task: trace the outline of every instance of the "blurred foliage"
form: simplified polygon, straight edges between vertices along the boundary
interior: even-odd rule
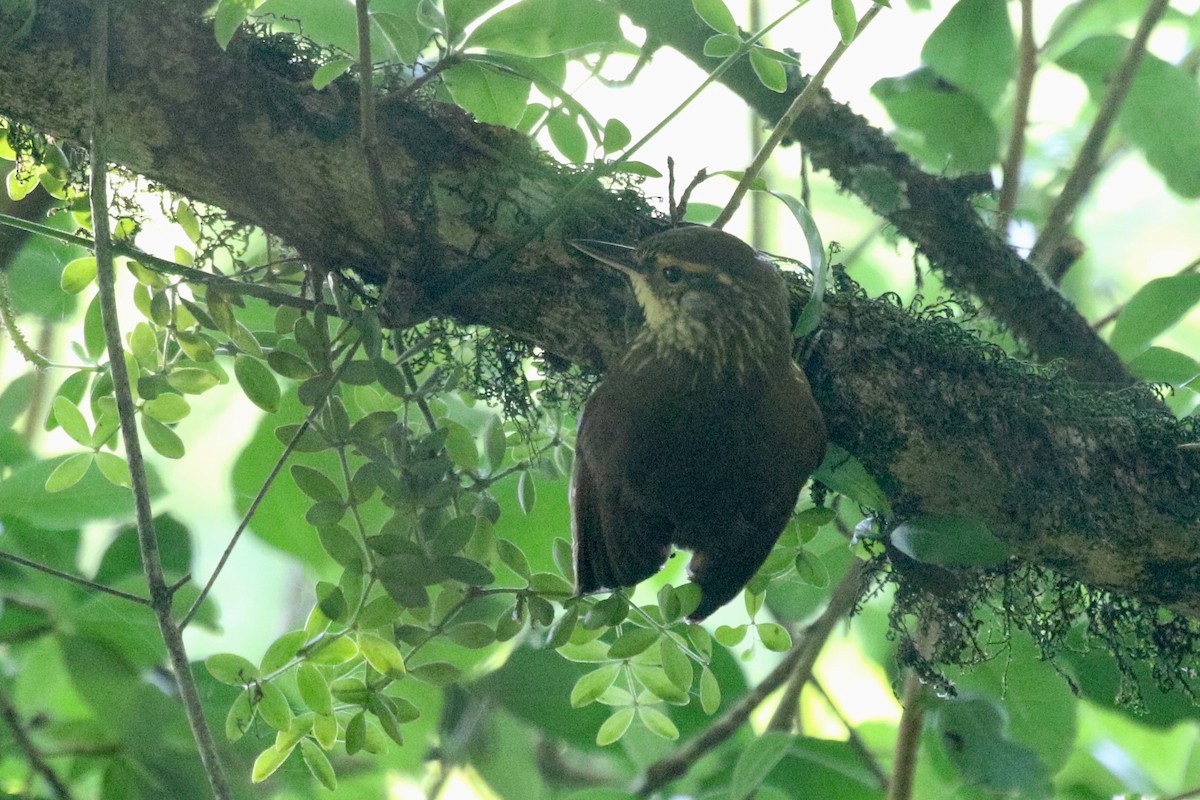
[[[119,259],[127,354],[140,432],[154,453],[151,498],[164,506],[204,463],[203,414],[227,405],[254,422],[228,457],[232,503],[258,540],[287,555],[306,575],[305,605],[258,654],[217,651],[193,667],[237,797],[385,797],[398,782],[505,798],[628,799],[649,766],[712,727],[793,645],[850,566],[877,545],[848,546],[848,535],[870,540],[888,500],[850,454],[828,462],[744,600],[708,627],[685,621],[699,598],[675,562],[635,593],[573,597],[565,476],[571,473],[574,415],[594,378],[543,360],[526,343],[438,319],[406,331],[386,331],[347,275],[316,284],[284,244],[198,203],[126,174],[118,177],[113,225],[118,241],[132,243],[148,225],[169,226],[177,264],[268,286],[304,302],[274,305],[130,256]],[[675,796],[881,798],[899,734],[890,692],[903,684],[897,663],[917,664],[945,693],[927,695],[915,796],[1077,798],[1180,793],[1200,786],[1200,730],[1190,688],[1196,668],[1147,649],[1119,600],[1011,567],[990,532],[971,519],[918,517],[891,532],[891,545],[923,566],[971,569],[957,620],[974,652],[917,657],[895,643],[921,605],[878,580],[842,644],[831,645],[797,707],[800,735],[742,729],[699,759],[670,789]],[[44,798],[50,791],[28,755],[31,745],[80,798],[204,797],[209,789],[168,674],[154,617],[147,607],[51,573],[75,575],[141,597],[145,588],[95,290],[96,260],[66,240],[34,236],[3,252],[0,291],[7,336],[27,350],[63,335],[62,362],[25,371],[4,363],[0,413],[0,698],[14,712],[0,728],[0,795]],[[625,156],[645,118],[597,118],[566,87],[579,64],[608,79],[607,59],[639,54],[613,3],[599,0],[372,0],[370,36],[380,90],[421,83],[430,99],[459,104],[482,122],[520,129],[575,165]],[[1010,124],[1018,58],[1010,5],[1000,0],[943,3],[914,72],[879,79],[872,91],[894,121],[896,142],[933,172],[994,171]],[[1194,79],[1200,14],[1172,9],[1163,25],[1187,41],[1181,58],[1147,57],[1134,82],[1109,155],[1134,150],[1179,198],[1200,196],[1200,92]],[[358,79],[355,7],[323,0],[220,0],[211,16],[215,41],[301,75],[317,91]],[[1066,4],[1046,37],[1045,64],[1081,79],[1090,98],[1062,130],[1030,136],[1030,164],[1055,167],[1022,185],[1015,217],[1023,224],[1040,224],[1070,166],[1058,153],[1094,116],[1144,3],[1100,0]],[[1200,303],[1199,262],[1146,281],[1113,314],[1112,345],[1142,379],[1162,387],[1179,415],[1195,410],[1200,350],[1163,339]],[[90,229],[83,156],[66,144],[10,121],[0,131],[8,197],[17,205],[50,197],[49,225],[61,230]],[[160,512],[155,522],[178,617],[216,636],[224,619],[255,615],[255,585],[222,590],[193,609],[207,575],[191,575],[197,543],[227,539],[228,531],[195,530],[184,513]],[[693,0],[694,11],[712,31],[706,54],[749,59],[764,87],[782,92],[796,58],[745,33],[723,0]],[[1189,653],[1190,624],[1164,614],[1155,632],[1165,652]],[[850,2],[830,6],[843,40],[855,32]],[[772,188],[801,195],[792,178],[771,178]],[[1112,612],[1107,629],[1085,624],[1099,609]],[[627,160],[621,169],[648,176],[654,168]],[[31,345],[18,326],[47,332]],[[1014,612],[1031,621],[1023,630],[1007,623]]]

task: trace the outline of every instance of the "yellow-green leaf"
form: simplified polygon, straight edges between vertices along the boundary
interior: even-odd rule
[[[252,782],[259,783],[266,779],[283,764],[291,753],[294,747],[280,748],[274,745],[261,752],[254,762],[252,769]]]
[[[679,738],[679,730],[668,716],[655,707],[642,705],[638,707],[638,714],[646,728],[656,735],[672,741]]]
[[[71,294],[76,294],[80,292],[95,280],[97,269],[96,259],[92,256],[87,256],[70,261],[64,268],[60,278],[60,285],[63,290]]]
[[[60,492],[73,486],[81,480],[91,465],[95,455],[89,452],[75,454],[64,459],[50,474],[47,478],[44,487],[47,492],[52,493]]]
[[[337,778],[332,766],[323,751],[310,739],[303,739],[300,744],[302,758],[311,773],[326,789],[333,790],[337,788]]]
[[[596,736],[596,743],[600,746],[606,746],[619,740],[628,729],[633,719],[635,712],[631,706],[619,709],[602,724]]]
[[[128,489],[132,485],[128,465],[124,458],[108,452],[100,451],[95,454],[95,462],[101,473],[111,484]]]
[[[395,644],[379,636],[369,633],[361,633],[358,638],[358,645],[361,652],[371,666],[379,673],[395,678],[401,678],[406,674],[406,670],[403,656]]]
[[[60,394],[54,398],[53,407],[55,419],[65,432],[79,444],[88,447],[92,445],[90,428],[83,415],[75,404],[68,398]]]
[[[327,681],[319,669],[311,663],[306,663],[301,665],[297,672],[297,685],[302,699],[307,706],[319,715],[332,713],[332,696]]]

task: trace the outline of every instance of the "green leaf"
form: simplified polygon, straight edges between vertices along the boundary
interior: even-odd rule
[[[928,37],[921,51],[922,62],[950,84],[970,92],[988,109],[995,109],[1014,73],[1018,59],[1006,0],[960,0],[950,10],[946,17]]]
[[[1151,382],[1165,382],[1179,389],[1190,384],[1200,375],[1200,362],[1182,353],[1166,348],[1151,346],[1129,362],[1129,367],[1135,376],[1144,381]]]
[[[182,458],[185,454],[185,447],[181,438],[171,429],[157,420],[146,415],[141,415],[141,428],[146,440],[156,452],[165,457],[175,459]]]
[[[89,452],[71,455],[59,463],[45,480],[44,488],[47,493],[57,493],[73,487],[81,481],[94,460],[94,454]]]
[[[922,68],[902,77],[881,79],[873,85],[871,91],[904,133],[903,144],[932,168],[957,174],[987,170],[998,158],[1000,134],[987,109],[973,94],[947,87],[929,68]]]
[[[1051,793],[1048,771],[1040,761],[1036,752],[1012,740],[1007,733],[1007,721],[1002,707],[995,701],[970,693],[948,699],[940,704],[934,722],[948,758],[958,770],[966,783],[977,786],[997,795],[1023,797],[1049,797]]]
[[[347,636],[342,637],[329,641],[328,644],[313,652],[307,657],[310,664],[327,665],[336,665],[344,663],[358,656],[360,652],[355,642]]]
[[[71,294],[78,294],[95,280],[97,273],[97,266],[96,259],[92,256],[86,256],[69,261],[63,269],[60,280],[60,285],[63,290]]]
[[[587,139],[577,116],[563,112],[552,114],[548,119],[546,125],[552,142],[562,155],[573,163],[580,164],[587,160],[588,150]]]
[[[848,45],[852,42],[857,32],[858,22],[852,0],[831,0],[832,17],[839,31],[842,43]]]
[[[817,556],[806,550],[802,550],[796,555],[794,564],[798,577],[807,584],[820,588],[824,588],[829,585],[830,577],[828,570],[823,561]]]
[[[742,41],[739,37],[726,34],[715,34],[707,39],[703,47],[703,55],[714,58],[726,58],[732,55],[742,46]]]
[[[785,652],[791,647],[792,641],[786,629],[776,623],[756,623],[755,626],[759,637],[765,648],[773,652]]]
[[[643,688],[657,699],[671,704],[683,706],[689,704],[689,697],[687,691],[673,683],[662,668],[636,662],[631,665],[633,673]],[[643,693],[642,702],[649,701]]]
[[[721,692],[719,683],[713,673],[708,667],[704,666],[701,671],[700,688],[700,701],[702,710],[707,714],[711,715],[718,710],[721,700]]]
[[[1118,118],[1119,129],[1140,149],[1151,166],[1160,173],[1170,188],[1185,198],[1200,198],[1200,88],[1194,76],[1181,67],[1165,61],[1150,53],[1145,53]],[[1058,65],[1083,79],[1096,102],[1107,96],[1111,77],[1123,59],[1130,42],[1119,35],[1102,35],[1087,39],[1057,60]]]
[[[455,103],[472,114],[480,122],[513,128],[518,124],[525,110],[531,86],[530,80],[508,71],[501,70],[490,64],[474,60],[466,60],[447,69],[442,76],[444,83]]]
[[[125,458],[105,451],[97,451],[94,457],[96,465],[103,476],[115,486],[127,489],[131,487],[131,478],[128,464]]]
[[[56,421],[68,435],[78,443],[86,447],[92,447],[91,431],[84,417],[76,405],[65,396],[59,395],[54,398],[53,405],[53,410]]]
[[[624,736],[634,718],[635,710],[631,707],[620,708],[604,722],[599,729],[596,736],[596,745],[605,746],[614,743]]]
[[[235,376],[245,395],[258,407],[269,413],[278,412],[281,396],[280,388],[274,377],[264,364],[256,358],[243,354],[237,354],[234,363]]]
[[[255,5],[257,0],[221,0],[213,20],[215,38],[222,50],[226,49],[231,39]]]
[[[301,357],[284,350],[271,350],[266,357],[267,363],[273,371],[287,378],[303,381],[313,376],[315,372],[311,365]]]
[[[285,696],[276,684],[272,682],[261,682],[257,685],[261,695],[257,707],[258,713],[267,724],[279,731],[287,731],[291,727],[294,716]]]
[[[478,649],[489,646],[496,641],[496,631],[490,626],[482,622],[466,622],[454,626],[446,633],[449,639],[460,646],[471,649]]]
[[[304,494],[316,501],[327,501],[342,504],[344,499],[341,489],[328,477],[321,471],[304,465],[296,464],[291,467],[291,475],[297,486]]]
[[[529,470],[525,470],[520,473],[518,480],[518,503],[523,513],[528,514],[532,513],[536,498],[536,488],[533,476]]]
[[[51,496],[46,493],[46,483],[52,472],[71,456],[30,462],[14,469],[0,484],[0,515],[18,518],[45,530],[59,531],[76,529],[89,522],[117,517],[128,518],[133,512],[132,496],[129,492],[113,485],[98,474],[87,474],[77,483]],[[149,474],[152,496],[158,496],[162,490],[161,482],[152,470]],[[76,455],[86,456],[90,460],[92,453]]]
[[[624,149],[631,143],[632,137],[628,127],[621,121],[615,118],[611,118],[605,123],[602,139],[602,146],[607,155]]]
[[[593,51],[606,44],[617,44],[623,40],[617,11],[605,3],[594,0],[524,0],[486,19],[467,39],[467,46],[488,48],[524,56],[541,57],[569,51]]]
[[[1110,339],[1110,345],[1124,359],[1129,360],[1146,350],[1154,339],[1180,321],[1200,302],[1200,274],[1183,274],[1154,279],[1148,282],[1131,298],[1119,315]]]
[[[777,93],[787,92],[787,72],[781,63],[767,55],[760,49],[756,47],[750,50],[750,62],[754,72],[764,86]]]
[[[313,776],[328,790],[334,790],[337,786],[337,778],[332,766],[323,751],[313,740],[306,738],[300,741],[301,756],[304,762]]]
[[[693,7],[697,14],[709,27],[723,34],[736,37],[739,35],[739,29],[732,14],[722,0],[693,0]]]
[[[410,674],[415,678],[423,682],[439,687],[449,685],[457,681],[461,675],[461,669],[453,664],[440,661],[429,663],[410,669]]]
[[[638,716],[647,729],[659,737],[673,741],[679,738],[679,730],[671,719],[664,713],[654,706],[640,705],[637,709]]]
[[[142,408],[143,413],[165,424],[178,422],[187,417],[190,412],[190,405],[181,395],[170,393],[163,393],[145,402]]]
[[[573,708],[580,708],[594,702],[612,686],[620,672],[620,663],[610,663],[580,677],[572,689],[570,697],[570,703]]]
[[[314,89],[320,91],[336,79],[347,72],[350,67],[356,62],[352,59],[337,59],[321,66],[313,73],[312,84]]]
[[[793,737],[789,734],[777,731],[769,731],[749,741],[734,767],[729,793],[729,800],[745,800],[759,788],[768,775],[782,759],[791,746]]]
[[[691,660],[676,643],[670,637],[666,636],[660,640],[660,658],[663,670],[670,681],[681,690],[685,692],[689,691],[693,683],[694,673]]]
[[[265,780],[283,764],[290,755],[295,746],[280,748],[274,745],[261,752],[254,762],[251,774],[252,782],[259,783]]]
[[[497,552],[502,562],[518,575],[527,580],[531,577],[531,571],[529,563],[523,551],[516,545],[506,539],[500,539],[496,542]]]
[[[332,713],[332,696],[327,682],[320,669],[312,663],[305,663],[300,665],[296,675],[297,686],[302,699],[308,708],[320,715]]]
[[[186,367],[173,370],[167,377],[168,384],[173,388],[186,394],[201,394],[218,385],[220,381],[217,376],[208,370],[194,367]]]
[[[146,370],[152,372],[158,370],[159,362],[158,341],[154,330],[148,323],[140,322],[134,328],[129,337],[130,350],[141,367]]]
[[[915,517],[900,524],[890,534],[891,543],[905,554],[919,561],[949,567],[987,566],[1002,562],[1011,555],[1010,550],[989,531],[986,525],[976,519],[927,514]]]
[[[379,636],[369,633],[361,633],[358,637],[358,644],[361,652],[373,669],[383,675],[398,679],[404,677],[406,670],[404,659],[401,653],[395,644]]]
[[[250,728],[253,722],[255,711],[251,701],[251,690],[247,688],[241,691],[228,710],[225,720],[225,733],[228,740],[232,742],[238,741]]]
[[[208,657],[205,661],[205,666],[208,672],[217,680],[228,685],[239,686],[248,684],[262,677],[258,667],[248,660],[239,655],[227,653],[219,653]]]
[[[658,641],[661,635],[658,630],[647,628],[635,628],[616,639],[609,649],[607,657],[615,659],[625,659],[630,658],[646,650]]]
[[[865,469],[861,463],[847,451],[836,444],[830,443],[827,447],[825,458],[814,473],[814,479],[836,492],[844,495],[858,504],[876,511],[886,516],[891,514],[890,504],[875,480]]]

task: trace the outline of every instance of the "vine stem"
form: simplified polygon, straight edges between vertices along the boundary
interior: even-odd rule
[[[736,211],[749,188],[761,172],[770,156],[786,136],[790,134],[793,126],[802,111],[813,102],[829,73],[849,47],[885,6],[875,3],[863,16],[859,22],[854,38],[849,42],[840,41],[818,71],[809,81],[774,127],[771,134],[758,152],[738,183],[725,207],[712,224],[714,228],[723,228]]]
[[[923,699],[925,688],[918,676],[910,672],[905,682],[902,701],[903,711],[899,727],[892,774],[888,787],[887,800],[911,800],[915,775],[918,749],[923,726],[924,712]]]
[[[96,0],[93,6],[93,28],[91,52],[92,94],[90,199],[94,233],[98,291],[105,339],[123,441],[129,465],[136,520],[137,537],[153,610],[168,654],[185,713],[216,800],[233,800],[213,738],[206,721],[180,629],[172,615],[173,593],[165,578],[155,531],[146,471],[135,421],[136,417],[117,312],[112,244],[109,229],[106,154],[109,30],[109,0]]]
[[[1034,77],[1038,68],[1036,43],[1033,28],[1033,0],[1021,0],[1021,31],[1019,43],[1019,64],[1009,142],[1003,165],[1001,186],[996,215],[996,231],[1003,235],[1015,209],[1020,180],[1020,170],[1024,157],[1029,108]]]
[[[1169,6],[1169,0],[1150,0],[1122,62],[1109,81],[1109,90],[1085,139],[1069,176],[1048,216],[1045,224],[1028,257],[1028,262],[1042,268],[1049,262],[1064,236],[1068,225],[1078,205],[1087,194],[1098,174],[1103,146],[1123,106],[1145,53],[1148,37]]]
[[[767,697],[797,675],[810,677],[817,658],[837,622],[850,613],[859,595],[864,563],[855,559],[834,591],[824,612],[798,638],[787,655],[758,686],[744,696],[701,734],[647,768],[635,791],[639,797],[648,797],[684,774],[701,757],[731,737]]]
[[[72,800],[72,794],[54,769],[50,766],[42,752],[32,740],[10,696],[0,688],[0,717],[8,727],[14,741],[25,757],[31,768],[43,778],[57,800]]]

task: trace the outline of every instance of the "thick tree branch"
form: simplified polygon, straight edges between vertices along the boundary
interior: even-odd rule
[[[357,96],[351,84],[317,92],[283,59],[257,42],[235,40],[227,54],[217,49],[210,30],[173,5],[146,0],[121,2],[113,30],[110,159],[268,229],[323,269],[353,269],[375,284],[399,273],[396,300],[385,309],[393,323],[436,314],[493,326],[573,361],[598,367],[624,342],[625,289],[617,279],[578,260],[562,246],[568,236],[632,242],[659,226],[636,195],[595,184],[576,192],[560,224],[484,272],[478,266],[528,236],[536,220],[550,218],[581,179],[551,165],[514,132],[476,124],[455,108],[383,98],[379,110],[381,159],[406,230],[385,232],[365,174],[357,130]],[[1143,392],[1099,393],[1006,359],[948,321],[922,320],[885,303],[868,301],[845,291],[830,299],[824,329],[807,367],[834,441],[860,457],[888,492],[898,514],[935,513],[976,516],[1021,557],[1054,567],[1086,583],[1164,604],[1200,617],[1200,454],[1177,449],[1196,434],[1146,405]],[[1059,297],[1063,315],[1025,297],[1026,289],[1057,298],[983,226],[953,185],[922,174],[872,129],[837,104],[824,103],[802,115],[797,130],[824,164],[848,186],[869,168],[903,177],[909,209],[889,212],[935,260],[994,271],[996,300],[1038,308],[1056,356],[1073,351],[1072,363],[1094,364],[1092,379],[1113,378],[1091,350],[1055,327],[1077,314]],[[30,38],[0,53],[0,110],[56,136],[87,140],[87,7],[75,0],[44,0]],[[474,274],[470,291],[452,291]]]

